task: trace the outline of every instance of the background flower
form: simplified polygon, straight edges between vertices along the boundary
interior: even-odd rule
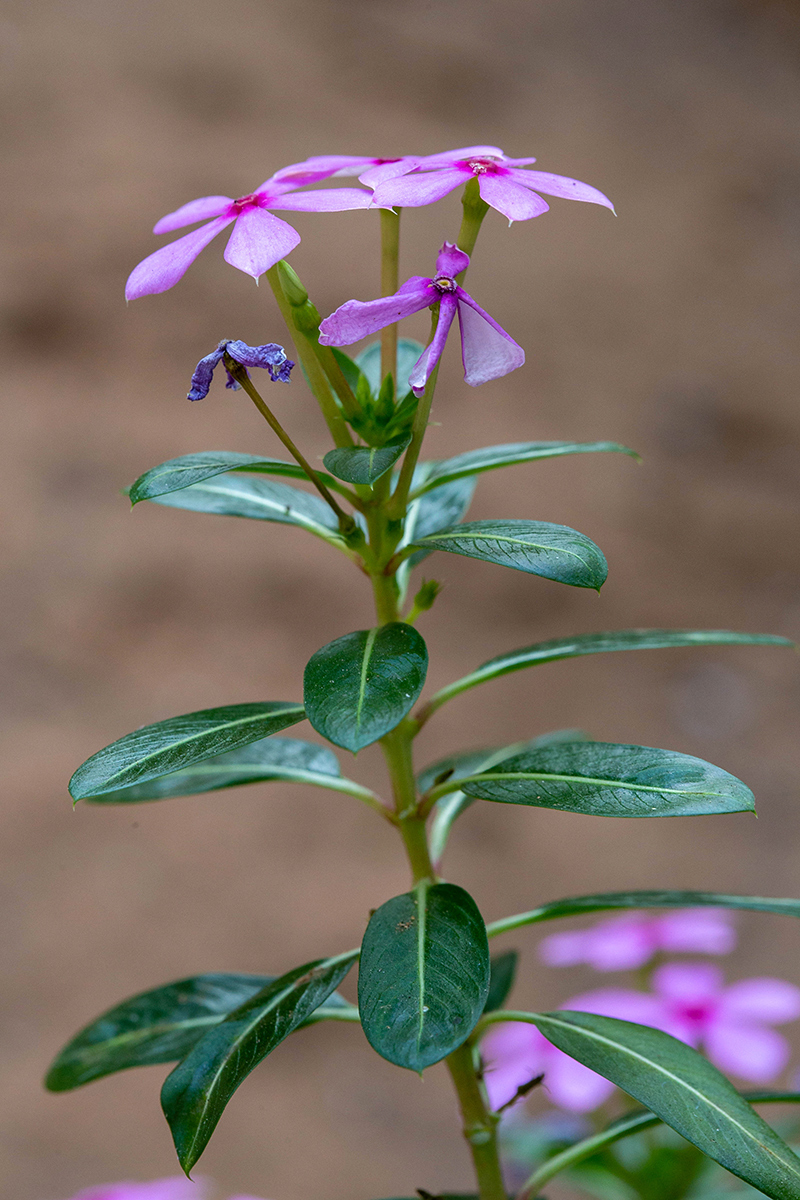
[[[733,915],[727,910],[707,908],[679,910],[659,917],[637,913],[600,921],[590,929],[558,933],[545,938],[538,946],[539,958],[549,966],[570,966],[585,963],[600,971],[635,969],[644,965],[658,953],[684,953],[727,954],[735,948],[736,938]]]

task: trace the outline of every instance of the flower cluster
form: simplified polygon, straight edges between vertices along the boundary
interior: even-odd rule
[[[771,1026],[800,1018],[800,989],[781,979],[764,977],[744,980],[725,987],[721,969],[709,963],[672,962],[655,967],[650,978],[651,992],[620,987],[599,989],[576,996],[560,1006],[566,1010],[591,1012],[657,1028],[705,1052],[718,1069],[759,1085],[773,1081],[787,1065],[791,1047]],[[724,954],[735,948],[735,936],[728,913],[715,910],[689,910],[658,918],[635,916],[603,921],[590,930],[547,937],[540,947],[541,957],[552,966],[588,963],[601,971],[642,967],[664,952]],[[614,1085],[553,1046],[533,1025],[511,1022],[493,1027],[482,1042],[487,1092],[495,1109],[512,1101],[520,1087],[544,1073],[544,1086],[555,1104],[571,1112],[591,1112],[612,1095]]]

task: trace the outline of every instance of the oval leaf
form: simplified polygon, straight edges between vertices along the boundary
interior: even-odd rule
[[[722,769],[697,758],[669,750],[594,742],[559,744],[515,755],[484,773],[460,781],[460,788],[468,795],[491,801],[557,809],[597,816],[632,817],[682,816],[755,811],[753,793],[740,781]]]
[[[353,484],[370,485],[386,473],[398,460],[410,442],[411,438],[407,437],[382,447],[344,447],[331,450],[324,456],[323,461],[328,470],[339,479]]]
[[[484,663],[474,671],[442,689],[432,697],[425,710],[432,712],[447,700],[478,684],[521,669],[567,658],[599,653],[640,649],[653,649],[731,644],[736,645],[767,645],[794,646],[790,639],[774,635],[741,633],[722,630],[680,630],[638,629],[579,635],[571,638],[561,638],[539,643],[500,655]]]
[[[308,480],[307,474],[298,464],[276,459],[241,453],[220,451],[216,452],[201,452],[177,457],[151,469],[138,478],[128,492],[132,504],[181,490],[215,476],[232,471],[255,472]],[[328,487],[338,487],[337,481],[320,472]]]
[[[796,1200],[800,1193],[800,1160],[712,1064],[690,1046],[656,1029],[590,1013],[564,1011],[526,1016],[555,1046],[609,1080],[642,1103],[714,1161],[775,1200]]]
[[[99,795],[142,783],[187,767],[211,757],[253,742],[298,723],[306,717],[303,706],[288,702],[267,702],[234,705],[200,711],[176,717],[138,729],[99,751],[81,765],[70,779],[69,790],[75,800]]]
[[[605,581],[608,569],[605,557],[597,546],[586,536],[568,527],[542,522],[519,520],[487,520],[466,523],[443,529],[427,536],[414,536],[412,544],[420,549],[437,549],[513,568],[573,586],[599,589]]]
[[[302,1024],[322,1005],[346,975],[358,955],[357,950],[335,958],[308,963],[278,978],[247,1000],[201,1038],[186,1057],[165,1080],[161,1095],[162,1107],[171,1129],[180,1163],[187,1174],[203,1152],[229,1100],[246,1077],[277,1045]]]
[[[335,755],[324,746],[292,738],[268,737],[236,750],[204,760],[195,765],[142,783],[87,799],[89,803],[106,804],[132,803],[200,794],[243,785],[271,781],[284,781],[316,785],[338,790],[340,779],[340,767]]]
[[[447,1056],[467,1039],[482,1013],[489,992],[490,964],[484,921],[471,895],[453,884],[432,884],[422,881],[411,892],[391,899],[372,914],[362,945],[358,988],[360,1017],[367,1038],[377,1053],[392,1063],[418,1072]]]
[[[612,442],[579,443],[569,442],[528,442],[490,446],[464,453],[449,459],[433,463],[431,473],[415,494],[421,494],[441,483],[499,468],[541,459],[581,453],[604,452],[620,452],[637,459],[639,455],[628,447]]]
[[[769,898],[733,895],[713,892],[651,890],[588,895],[553,901],[528,912],[501,919],[488,927],[489,937],[528,925],[550,920],[604,911],[654,908],[687,908],[708,906],[764,912],[800,918],[800,900],[785,898]]]
[[[308,718],[316,730],[334,744],[355,752],[372,743],[397,726],[414,704],[424,684],[428,660],[427,649],[421,635],[411,626],[402,622],[395,622],[371,630],[354,632],[337,639],[317,651],[306,665],[304,680],[304,697]]]

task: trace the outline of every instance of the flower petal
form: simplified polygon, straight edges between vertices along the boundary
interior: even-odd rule
[[[547,965],[555,967],[576,965],[586,961],[587,940],[590,935],[587,930],[565,932],[548,936],[538,946],[538,957]]]
[[[486,174],[478,176],[480,195],[484,201],[511,221],[531,219],[548,211],[549,205],[540,197],[522,187],[510,177],[511,172],[500,174]]]
[[[519,158],[512,158],[504,157],[503,161],[503,165],[509,167],[519,167],[533,163],[537,161],[535,157]]]
[[[249,207],[240,213],[224,253],[225,261],[258,279],[260,275],[273,266],[299,244],[301,237],[290,225],[261,208]]]
[[[438,300],[439,296],[430,279],[423,277],[411,277],[394,295],[367,302],[352,300],[346,302],[321,322],[319,340],[322,345],[349,345],[393,323],[421,310]]]
[[[373,157],[342,155],[326,155],[324,156],[312,156],[301,162],[284,167],[274,174],[273,180],[291,180],[299,186],[334,176],[356,175],[364,169],[379,161]]]
[[[525,351],[482,309],[460,287],[456,294],[458,298],[458,310],[462,344],[462,360],[464,368],[464,379],[472,387],[503,376],[523,365],[525,361]]]
[[[419,398],[423,395],[429,378],[439,362],[458,306],[455,294],[446,292],[440,299],[439,317],[433,338],[411,370],[408,381],[415,395]]]
[[[228,343],[223,341],[219,344],[217,348],[199,361],[191,379],[191,386],[187,397],[191,402],[203,399],[207,396],[215,369],[223,357]]]
[[[570,178],[543,172],[511,169],[508,173],[516,182],[526,187],[557,197],[600,204],[614,211],[614,205],[603,193],[587,184]]]
[[[491,1107],[495,1110],[512,1099],[517,1089],[543,1071],[548,1056],[553,1053],[553,1048],[533,1025],[521,1022],[505,1022],[491,1030],[481,1041],[481,1055],[486,1065],[484,1078]]]
[[[790,1046],[784,1037],[772,1029],[754,1024],[716,1019],[707,1031],[704,1041],[708,1056],[722,1071],[731,1073],[751,1082],[764,1084],[770,1082],[783,1070],[790,1057]]]
[[[231,198],[223,196],[208,196],[191,201],[159,220],[153,228],[153,233],[157,235],[174,231],[199,221],[221,216],[236,216],[235,211],[228,213],[234,203]]]
[[[503,152],[498,146],[471,146],[427,156],[421,159],[421,170],[432,170],[474,158],[494,158],[503,162],[507,161]]]
[[[695,1004],[717,999],[722,991],[723,981],[722,973],[717,966],[710,964],[670,963],[659,968],[654,972],[652,981],[655,993],[673,1002]]]
[[[378,207],[387,206],[417,207],[438,201],[450,192],[473,177],[469,168],[451,167],[429,174],[413,173],[389,180],[379,185],[373,193],[373,204]]]
[[[80,1192],[72,1200],[201,1200],[207,1189],[203,1183],[195,1183],[187,1179],[176,1177],[170,1177],[144,1183],[124,1182],[94,1187]]]
[[[239,340],[228,341],[224,348],[231,357],[246,367],[256,367],[268,370],[272,381],[290,382],[290,372],[294,364],[287,356],[283,347],[278,344],[271,343],[253,347]]]
[[[655,919],[652,929],[658,948],[669,953],[694,953],[727,954],[736,947],[736,935],[732,914],[726,910],[709,908],[680,910]]]
[[[647,993],[625,988],[604,988],[581,994],[560,1005],[560,1009],[583,1012],[588,1012],[650,1026],[663,1029],[668,1018],[664,1006],[657,997]]]
[[[407,157],[392,161],[386,161],[371,167],[359,175],[359,181],[367,186],[374,188],[383,182],[409,173],[415,169],[422,160],[418,157]]]
[[[586,961],[597,970],[610,971],[634,969],[647,963],[654,953],[656,948],[649,923],[645,918],[626,918],[603,922],[588,932]]]
[[[727,988],[720,999],[720,1012],[726,1019],[757,1020],[773,1025],[800,1018],[800,989],[780,978],[760,977],[740,981]]]
[[[614,1093],[615,1085],[554,1047],[545,1068],[544,1088],[555,1104],[561,1108],[574,1112],[588,1112],[598,1107]]]
[[[445,241],[438,256],[436,265],[437,275],[442,274],[452,278],[469,267],[469,256],[456,245]]]
[[[125,291],[126,299],[131,300],[147,294],[158,294],[167,290],[176,284],[199,254],[235,217],[217,217],[206,225],[157,250],[136,266],[128,278]]]
[[[367,208],[373,203],[373,195],[365,189],[351,188],[340,188],[336,189],[323,189],[270,199],[268,205],[270,209],[298,211],[333,212]]]

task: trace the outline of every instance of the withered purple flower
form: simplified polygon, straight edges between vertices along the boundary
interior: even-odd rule
[[[200,360],[193,374],[188,399],[192,401],[203,399],[208,394],[214,370],[227,354],[245,367],[258,367],[268,370],[272,381],[290,382],[290,373],[295,364],[287,356],[285,351],[280,345],[271,343],[253,347],[239,340],[221,340],[214,351]],[[237,391],[240,386],[226,368],[227,380],[226,387]]]

